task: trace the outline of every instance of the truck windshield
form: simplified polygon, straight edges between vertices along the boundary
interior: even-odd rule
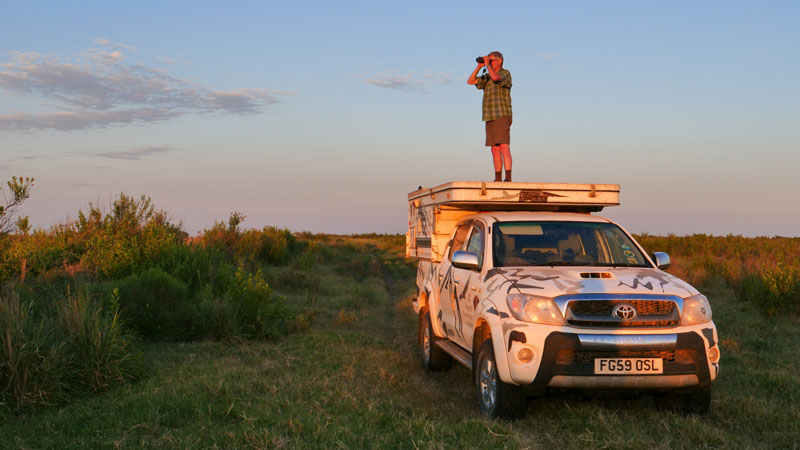
[[[589,222],[522,221],[518,222],[499,222],[494,224],[492,236],[494,267],[523,266],[602,266],[625,267],[651,267],[637,246],[625,232],[614,224]]]

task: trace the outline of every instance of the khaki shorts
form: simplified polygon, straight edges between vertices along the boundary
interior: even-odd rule
[[[486,146],[492,146],[502,144],[510,144],[510,127],[512,123],[512,116],[506,116],[497,119],[485,122],[486,126]]]

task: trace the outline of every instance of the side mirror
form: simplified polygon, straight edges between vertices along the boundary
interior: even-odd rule
[[[663,252],[652,252],[651,256],[657,267],[662,270],[666,270],[671,264],[670,258],[668,254]]]
[[[452,263],[454,267],[471,270],[480,270],[478,255],[474,253],[465,251],[457,251],[453,254]]]

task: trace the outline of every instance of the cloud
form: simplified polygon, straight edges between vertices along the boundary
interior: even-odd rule
[[[89,49],[83,54],[87,57],[93,60],[96,64],[106,65],[118,63],[123,60],[122,52],[120,51],[107,52],[94,49]]]
[[[553,52],[538,52],[537,51],[536,56],[543,59],[549,59],[547,60],[559,58],[557,57],[561,56],[557,53]]]
[[[70,188],[93,188],[98,186],[94,184],[71,184],[73,185],[68,185],[65,187]]]
[[[174,149],[168,147],[150,146],[136,149],[119,151],[93,152],[72,152],[74,153],[112,159],[133,160],[140,160],[144,157],[167,153],[174,150]]]
[[[162,62],[166,64],[178,64],[179,61],[165,56],[158,56],[157,59]]]
[[[435,84],[449,84],[450,78],[444,74],[434,73],[430,73],[415,77],[415,74],[407,75],[398,75],[393,72],[388,72],[383,74],[374,75],[370,77],[364,77],[366,83],[378,87],[406,91],[427,91],[428,86]]]
[[[131,51],[138,51],[138,48],[132,45],[121,43],[114,42],[102,37],[94,39],[94,42],[99,45],[102,45],[118,49],[121,49]]]
[[[42,130],[46,129],[67,131],[159,122],[187,114],[232,114],[237,115],[256,114],[279,102],[279,96],[294,94],[290,92],[248,88],[228,91],[215,90],[184,79],[173,77],[167,71],[138,64],[124,64],[122,51],[107,52],[91,48],[83,53],[83,59],[75,62],[37,53],[12,53],[13,62],[0,66],[0,88],[17,95],[41,98],[57,110],[35,114],[19,113],[0,115],[0,130],[17,131]],[[122,46],[102,39],[101,44]]]

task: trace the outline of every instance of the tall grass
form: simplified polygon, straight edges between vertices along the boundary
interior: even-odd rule
[[[69,294],[53,302],[55,308],[45,311],[33,302],[21,300],[13,289],[6,289],[0,299],[0,381],[0,402],[17,409],[25,409],[33,406],[59,403],[75,393],[89,393],[103,390],[118,383],[137,378],[142,374],[141,356],[134,346],[136,341],[123,327],[117,310],[99,305],[86,294]]]

